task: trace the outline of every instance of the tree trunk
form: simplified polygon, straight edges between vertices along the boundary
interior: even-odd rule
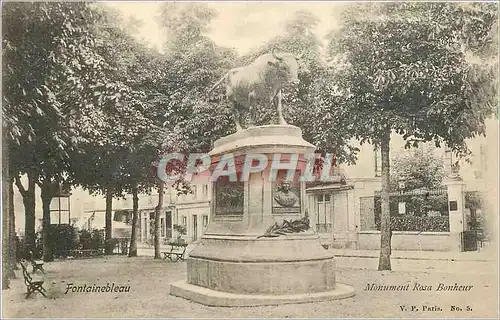
[[[105,251],[108,255],[113,253],[113,249],[111,241],[112,237],[112,199],[113,199],[112,195],[112,191],[111,187],[108,187],[106,191],[105,220],[105,242],[106,244]]]
[[[53,196],[53,190],[52,186],[50,182],[47,182],[43,184],[42,183],[41,194],[43,213],[42,227],[43,255],[43,261],[50,262],[48,261],[53,261],[53,247],[51,241],[50,233],[51,229],[51,217],[50,206]]]
[[[158,193],[158,204],[155,210],[154,232],[154,248],[155,254],[154,258],[156,259],[160,259],[160,217],[161,209],[163,208],[164,192],[164,184],[163,182],[159,182]]]
[[[11,196],[10,187],[9,187],[7,192],[7,186],[11,184],[9,173],[9,146],[7,142],[6,133],[2,137],[2,208],[2,242],[3,246],[2,251],[2,289],[6,289],[10,288],[9,265],[9,254],[8,254],[11,244],[8,237],[10,214],[9,215],[11,200],[9,197]],[[8,131],[7,127],[3,126],[1,130]]]
[[[28,253],[31,250],[35,250],[35,242],[36,238],[35,229],[35,223],[36,219],[35,212],[35,195],[34,193],[27,196],[28,197],[23,197],[23,202],[25,209],[25,225],[24,250],[24,254]]]
[[[9,215],[5,213],[6,209],[3,209],[2,226],[2,242],[3,240],[2,257],[3,262],[2,265],[2,289],[10,289],[10,279],[9,274],[11,270],[9,260],[9,248],[8,233]]]
[[[24,189],[19,177],[15,177],[15,183],[19,191],[23,198],[23,203],[25,211],[25,227],[23,255],[25,258],[31,249],[34,251],[35,247],[35,224],[36,220],[35,211],[35,193],[36,177],[31,173],[29,171],[27,175],[28,179],[28,188]]]
[[[381,227],[380,231],[381,235],[381,245],[378,271],[386,270],[391,270],[391,264],[390,260],[391,250],[391,240],[390,211],[389,192],[390,170],[390,129],[382,136],[381,143],[381,174],[382,178],[381,203]]]
[[[2,252],[2,289],[10,289],[10,272],[12,271],[11,267],[10,258],[10,246],[13,244],[9,241],[10,217],[9,210],[10,210],[9,206],[11,202],[9,198],[11,194],[6,190],[8,190],[7,185],[11,184],[8,178],[8,167],[4,164],[2,170],[2,187],[3,185],[2,192],[2,209],[2,241],[3,245]]]
[[[15,222],[14,198],[14,192],[13,181],[11,178],[8,185],[8,190],[9,194],[8,199],[8,203],[9,225],[9,260],[12,266],[12,271],[18,269],[17,264],[17,240]],[[12,272],[13,277],[15,278],[15,274],[16,273]]]
[[[139,204],[138,191],[137,186],[132,187],[133,205],[133,209],[132,224],[131,237],[130,242],[129,257],[137,257],[137,234],[138,212],[138,208]]]

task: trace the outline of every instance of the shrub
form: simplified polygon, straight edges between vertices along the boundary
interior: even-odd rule
[[[79,247],[85,250],[88,249],[94,249],[92,245],[92,235],[90,231],[86,230],[82,230],[79,232],[80,236],[80,242]]]
[[[74,226],[67,224],[51,224],[49,231],[49,244],[54,256],[66,256],[68,250],[73,250],[78,248],[80,242],[78,233]],[[33,253],[35,258],[41,257],[43,250],[43,232],[37,232],[36,243],[36,247]]]
[[[82,249],[86,250],[90,249],[95,250],[103,250],[104,248],[104,237],[103,230],[99,230],[95,229],[91,231],[87,230],[82,230],[79,232],[80,238],[79,247]]]
[[[104,230],[92,230],[91,235],[91,249],[104,250],[105,246],[105,239]]]
[[[56,256],[65,256],[67,251],[77,249],[79,245],[79,236],[77,230],[72,225],[66,224],[52,224],[50,231],[50,242],[54,251],[53,251]]]
[[[108,244],[110,248],[110,250],[111,252],[115,250],[115,249],[118,245],[120,243],[120,239],[116,238],[112,238],[108,240]]]
[[[173,224],[173,229],[181,235],[185,235],[187,234],[187,230],[186,226],[182,225]]]
[[[433,195],[434,194],[427,195],[413,195],[391,196],[390,199],[390,216],[399,216],[398,203],[401,202],[405,202],[406,206],[406,213],[415,216],[425,216],[431,211],[437,211],[443,216],[448,214],[448,199],[447,194]],[[378,220],[380,216],[381,208],[381,200],[380,196],[375,196],[374,201],[374,205],[375,219]]]
[[[449,232],[450,229],[449,224],[449,217],[447,216],[439,217],[415,216],[407,215],[402,216],[391,216],[391,231],[409,231],[432,232]],[[376,225],[378,230],[380,230],[380,222],[378,221]]]

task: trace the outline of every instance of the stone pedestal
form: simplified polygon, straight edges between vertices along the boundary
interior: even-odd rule
[[[465,184],[463,180],[459,177],[455,177],[446,181],[445,183],[447,187],[448,197],[449,220],[450,228],[450,236],[452,237],[453,245],[452,251],[462,251],[461,244],[461,233],[466,230],[465,207]]]
[[[321,246],[318,235],[310,229],[299,232],[287,232],[271,236],[266,232],[274,224],[281,225],[283,221],[305,221],[306,214],[305,193],[305,182],[299,179],[306,167],[305,155],[314,152],[315,147],[303,139],[300,128],[287,125],[271,125],[250,128],[217,140],[211,153],[212,170],[230,155],[235,159],[233,164],[230,160],[227,167],[234,166],[238,174],[239,182],[214,182],[211,221],[199,245],[191,252],[187,261],[188,280],[172,284],[170,294],[213,306],[251,306],[331,300],[353,296],[356,292],[350,287],[336,282],[334,256]],[[269,161],[265,170],[251,172],[247,181],[241,181],[246,158],[260,153],[260,161]],[[297,160],[295,179],[285,183],[286,162]],[[277,171],[277,180],[270,179],[272,163],[280,162],[285,169]],[[281,159],[276,158],[281,153]]]

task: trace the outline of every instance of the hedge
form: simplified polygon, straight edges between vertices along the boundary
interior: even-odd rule
[[[91,230],[93,231],[83,230],[79,231],[71,225],[67,224],[52,224],[50,228],[49,239],[55,257],[64,257],[68,255],[68,251],[82,249],[86,250],[90,249],[99,250],[104,250],[104,232],[101,230]],[[35,258],[41,258],[43,249],[42,244],[42,233],[37,231],[36,247],[33,253]]]
[[[449,232],[450,228],[449,223],[449,216],[435,217],[404,215],[405,216],[391,216],[391,231],[409,231],[432,232]],[[377,230],[380,230],[380,223],[381,222],[377,221]]]

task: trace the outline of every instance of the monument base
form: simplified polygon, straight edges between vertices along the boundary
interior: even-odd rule
[[[265,295],[237,294],[218,291],[194,285],[189,284],[184,280],[171,284],[170,291],[171,295],[187,299],[208,306],[231,307],[244,307],[289,304],[326,301],[351,297],[355,295],[355,291],[352,287],[339,283],[335,283],[335,289],[324,292],[279,295]]]
[[[298,178],[306,168],[306,154],[312,153],[315,147],[303,139],[300,128],[288,125],[272,125],[249,128],[217,140],[211,153],[213,170],[222,164],[229,167],[229,163],[224,164],[222,157],[227,154],[236,157],[262,153],[270,162],[275,161],[275,155],[297,155],[297,165],[293,181],[284,183],[287,172],[283,169],[276,173],[276,180],[270,176],[270,170],[250,173],[248,179],[230,184],[223,180],[215,182],[210,222],[199,243],[186,260],[187,280],[171,284],[170,294],[209,306],[257,306],[317,302],[351,297],[355,295],[354,288],[335,282],[335,261],[333,253],[322,248],[318,234],[309,227],[306,198],[306,181]],[[242,158],[230,166],[237,172],[243,173]]]

